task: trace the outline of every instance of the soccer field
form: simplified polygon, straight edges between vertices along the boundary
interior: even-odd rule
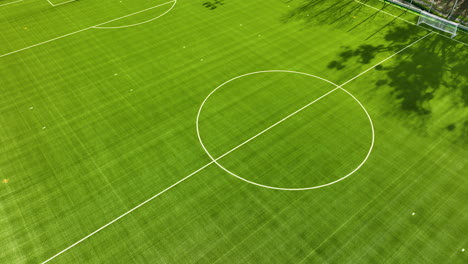
[[[468,263],[468,33],[459,30],[456,38],[427,26],[417,26],[418,15],[376,0],[83,0],[68,2],[64,0],[0,0],[0,263],[412,263]]]

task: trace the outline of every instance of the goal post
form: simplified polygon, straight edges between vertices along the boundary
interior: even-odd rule
[[[458,23],[442,18],[424,11],[420,13],[419,19],[417,24],[419,25],[421,24],[425,24],[438,29],[445,32],[450,33],[452,38],[456,36],[459,25]]]

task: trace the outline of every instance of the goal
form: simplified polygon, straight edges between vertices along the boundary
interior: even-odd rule
[[[420,13],[419,19],[417,24],[419,25],[422,24],[426,24],[430,26],[438,29],[445,32],[450,33],[452,38],[456,36],[459,24],[437,16],[424,11]]]

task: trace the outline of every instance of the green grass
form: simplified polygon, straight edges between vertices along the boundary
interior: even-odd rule
[[[198,109],[208,94],[224,82],[246,73],[268,70],[288,70],[312,74],[340,85],[426,35],[430,32],[353,1],[324,0],[264,1],[224,0],[225,4],[213,10],[203,7],[204,1],[179,0],[169,13],[152,22],[124,29],[90,29],[14,53],[12,52],[160,4],[166,1],[121,0],[83,0],[53,8],[44,1],[26,1],[0,7],[0,167],[0,263],[41,263],[92,232],[205,165],[211,162],[199,143],[195,126]],[[331,186],[307,191],[284,191],[262,188],[237,179],[213,164],[59,256],[49,263],[467,263],[468,245],[468,181],[466,177],[468,148],[468,66],[467,35],[461,32],[455,41],[437,34],[431,35],[343,87],[358,99],[370,114],[375,130],[375,146],[366,164],[351,176]],[[219,163],[245,179],[270,186],[295,188],[315,186],[336,180],[353,170],[365,157],[371,143],[370,123],[360,105],[342,90],[337,90],[221,159]],[[335,87],[316,78],[290,73],[261,73],[240,78],[223,86],[207,100],[200,117],[200,132],[204,143],[214,157],[220,156]],[[104,25],[119,26],[141,22],[160,15],[170,8],[170,4]],[[416,21],[415,15],[374,0],[365,3],[407,20]]]

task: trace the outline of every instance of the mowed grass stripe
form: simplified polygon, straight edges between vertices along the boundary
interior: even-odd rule
[[[118,194],[128,205],[155,192],[155,186],[163,186],[207,159],[197,144],[193,130],[194,113],[203,97],[221,81],[242,73],[260,69],[283,68],[314,72],[329,79],[342,80],[357,73],[361,65],[335,73],[327,68],[327,63],[340,51],[339,47],[331,44],[339,40],[345,45],[355,46],[363,43],[393,45],[381,39],[383,32],[366,41],[367,32],[375,28],[384,18],[363,24],[360,32],[345,33],[347,28],[319,24],[302,27],[298,25],[275,23],[287,6],[278,5],[262,14],[249,15],[254,10],[265,10],[265,3],[253,3],[227,5],[214,11],[206,10],[198,3],[184,3],[171,15],[146,27],[127,30],[123,33],[111,32],[90,33],[103,43],[87,50],[85,41],[78,45],[76,39],[52,45],[51,54],[61,64],[56,68],[62,78],[57,82],[39,77],[51,73],[51,69],[38,70],[34,73],[39,83],[54,82],[56,94],[44,85],[45,92],[58,108],[48,116],[64,115],[56,121],[62,123],[61,119],[74,120],[63,124],[64,136],[60,128],[47,126],[46,135],[55,134],[66,141],[78,137],[83,139],[83,148],[77,141],[73,153],[96,151],[100,158],[99,164],[113,163],[103,171],[117,187]],[[260,262],[274,255],[279,261],[294,261],[305,255],[300,250],[316,244],[340,222],[352,208],[380,188],[372,182],[369,170],[363,170],[364,176],[323,192],[299,195],[304,199],[288,209],[295,217],[291,220],[287,215],[275,216],[277,212],[289,204],[296,194],[278,194],[278,199],[272,199],[271,194],[232,179],[215,168],[200,175],[194,181],[164,198],[110,231],[64,258],[63,263],[84,260],[91,262],[108,261],[125,263],[134,262],[139,263],[156,259],[167,262],[196,262],[197,256],[204,260],[213,260],[239,243],[241,250],[234,250],[239,259]],[[52,189],[62,185],[63,191],[53,190],[69,195],[69,200],[61,202],[58,195],[51,195],[46,202],[40,201],[32,203],[35,208],[46,208],[52,217],[39,221],[40,225],[29,225],[30,233],[40,230],[54,230],[56,245],[64,244],[73,236],[77,237],[86,230],[75,229],[76,233],[56,221],[66,214],[81,215],[75,223],[86,229],[122,210],[112,206],[112,189],[106,187],[98,172],[90,173],[86,167],[93,168],[92,160],[88,160],[86,166],[76,164],[72,170],[52,181],[46,172],[63,165],[58,159],[51,164],[52,168],[41,167],[45,177],[38,177],[25,162],[9,159],[12,172],[21,167],[28,169],[33,182],[24,181],[31,193],[27,196],[19,190],[17,173],[7,173],[11,183],[5,186],[14,193],[28,221],[35,212],[26,206],[29,198],[48,197]],[[53,138],[38,136],[21,146],[23,155],[29,151],[32,158],[42,151],[47,155],[65,153],[66,145],[60,149]],[[15,80],[4,89],[24,94],[29,90],[26,82],[18,83],[23,77],[10,66],[17,63],[17,58],[11,57],[3,71],[11,72]],[[320,204],[331,204],[332,198],[353,199],[351,208],[333,206],[335,210],[321,209]],[[201,214],[213,197],[224,198],[228,184],[233,184],[223,205],[214,204],[210,213]],[[261,230],[261,235],[271,231],[266,240],[256,232],[247,243],[238,241],[264,222],[266,229]],[[327,228],[303,239],[299,235],[301,231],[321,227],[321,221],[327,221]],[[278,239],[285,228],[289,231],[285,237],[295,249],[290,248],[287,254]],[[76,99],[76,103],[66,107],[65,98],[76,96],[85,86],[88,92]],[[91,101],[96,88],[109,93],[108,98]],[[34,256],[45,256],[54,253],[51,248],[41,249],[35,246]],[[109,139],[115,139],[106,150],[93,147],[94,142],[101,144]],[[381,158],[382,171],[391,171],[395,165]],[[65,84],[75,84],[69,93],[60,93]],[[119,76],[125,75],[125,82],[113,77],[116,68],[120,68]],[[34,52],[42,61],[46,60],[39,50],[21,56],[27,58]],[[212,192],[207,191],[213,178],[219,182]],[[135,235],[116,231],[126,227],[135,231]],[[116,81],[86,86],[105,78]],[[70,45],[64,53],[56,53],[60,45]],[[49,138],[50,142],[40,145],[35,144],[41,138]],[[171,31],[158,27],[157,23],[173,26]],[[31,252],[28,247],[19,249],[21,256]],[[79,110],[78,105],[93,110],[86,114]],[[359,194],[356,183],[365,188],[366,194]],[[99,107],[113,101],[112,110]],[[130,93],[129,84],[135,87],[146,87]],[[279,229],[273,225],[278,219],[284,222]],[[230,226],[223,224],[230,218],[237,219]],[[293,227],[292,222],[301,223],[308,219],[302,227]],[[220,211],[225,216],[221,219],[211,215]],[[9,144],[10,153],[18,151],[18,147]],[[255,205],[267,208],[255,214]],[[250,33],[239,31],[241,22]],[[13,218],[16,213],[9,209],[4,211]],[[413,145],[402,147],[418,153]],[[187,45],[186,53],[175,47]],[[23,134],[5,141],[21,140]],[[193,225],[182,227],[188,218]],[[99,57],[108,64],[95,63]],[[166,92],[165,96],[157,95],[162,88]],[[234,261],[232,253],[224,261]],[[395,153],[398,149],[389,147],[389,153]],[[360,255],[359,249],[347,255]],[[378,115],[378,120],[387,120],[386,116]],[[66,62],[59,58],[74,56]],[[30,124],[32,119],[28,117],[23,124]],[[4,119],[2,123],[10,124],[14,121]],[[252,220],[256,222],[238,223],[246,219]],[[261,28],[263,39],[256,36]],[[392,252],[384,251],[383,256],[390,256]],[[364,83],[364,87],[373,85],[370,81]],[[14,116],[15,108],[7,108]],[[294,50],[289,52],[281,48],[287,47]],[[117,99],[128,94],[127,100]],[[273,245],[274,250],[266,248],[268,244]],[[213,30],[213,23],[221,30]],[[370,99],[366,94],[358,98]],[[258,23],[248,25],[247,20]],[[404,168],[407,162],[397,165]],[[37,240],[28,245],[38,245]],[[34,257],[38,262],[44,257]],[[122,242],[120,235],[128,239]],[[263,249],[261,255],[255,249]],[[201,257],[206,249],[207,257]],[[81,201],[71,206],[72,201]],[[11,242],[23,240],[19,237]],[[64,69],[71,69],[64,75]],[[24,88],[22,93],[16,87]],[[392,120],[389,127],[395,127]],[[452,173],[459,175],[458,169]],[[50,206],[37,206],[42,203]],[[15,225],[16,230],[23,229]]]
[[[261,135],[267,131],[290,118],[292,116],[300,112],[311,105],[328,95],[337,90],[342,88],[341,86],[337,86],[337,87],[331,90],[327,93],[318,98],[277,122],[267,128],[263,130],[259,133],[245,141],[229,151],[220,156],[211,162],[207,164],[165,189],[161,192],[144,201],[144,202],[134,207],[125,213],[114,219],[110,222],[99,228],[88,235],[79,240],[73,244],[49,258],[43,263],[46,263],[54,259],[82,242],[86,240],[95,234],[106,228],[115,222],[124,217],[128,214],[154,199],[165,192],[171,189],[180,183],[184,182],[184,181],[210,165],[220,159],[229,154],[238,148],[249,142],[255,138]],[[415,41],[391,56],[385,59],[380,63],[384,62],[389,59],[402,52],[416,43],[430,35],[429,33],[421,38]],[[343,84],[346,84],[350,82],[368,71],[374,67],[372,67],[367,70],[346,82]]]

